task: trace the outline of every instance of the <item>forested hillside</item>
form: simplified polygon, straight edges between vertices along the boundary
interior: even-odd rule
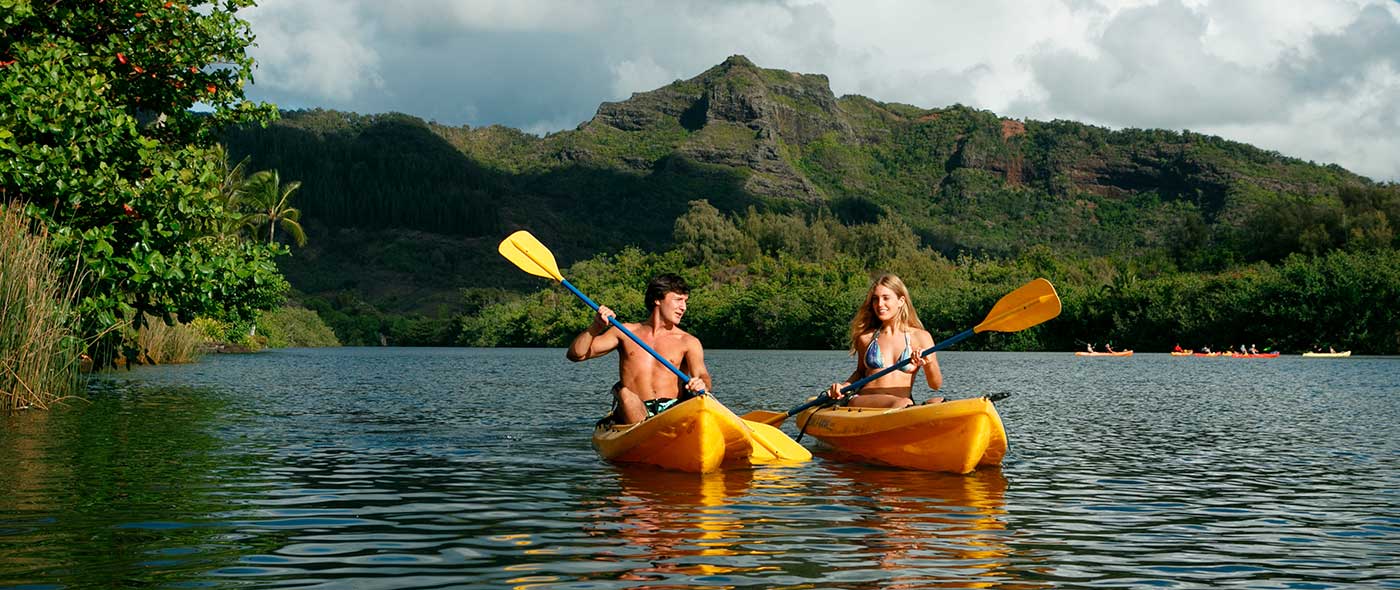
[[[1085,289],[1149,298],[1148,307],[1166,303],[1132,289],[1149,287],[1180,295],[1201,284],[1297,267],[1324,268],[1336,251],[1374,276],[1393,276],[1400,189],[1360,177],[1334,165],[1313,164],[1225,139],[1183,131],[1112,130],[1066,121],[1020,121],[957,105],[932,109],[832,94],[825,76],[763,69],[736,55],[696,77],[599,107],[596,116],[573,130],[537,137],[504,127],[449,127],[397,114],[367,116],[327,111],[288,112],[271,127],[242,129],[226,137],[234,155],[251,154],[254,169],[274,168],[304,183],[296,204],[303,209],[312,244],[282,263],[289,279],[348,343],[471,343],[558,344],[558,329],[500,339],[479,322],[522,293],[544,287],[498,258],[494,246],[508,231],[527,227],[567,264],[636,247],[634,256],[671,251],[713,286],[761,284],[768,264],[814,265],[812,273],[844,272],[829,289],[863,283],[868,272],[900,266],[894,256],[920,256],[958,276],[977,277],[977,268],[1041,268],[1052,281],[1080,281]],[[1144,320],[1113,319],[1124,303],[1108,298],[1101,314],[1087,313],[1061,337],[1043,339],[1034,346],[1060,346],[1116,329],[1132,339]],[[1394,318],[1360,327],[1373,346],[1400,347]],[[748,346],[829,346],[830,338],[771,338],[736,342]],[[935,272],[920,278],[966,292],[1001,281],[946,282]],[[721,221],[700,232],[677,222],[687,213]],[[753,314],[782,314],[757,303],[725,321],[751,322]],[[840,299],[824,312],[847,317],[854,302]],[[1373,290],[1355,294],[1361,304],[1389,301]],[[703,215],[691,203],[704,199],[715,213]],[[1201,301],[1179,301],[1179,315]],[[722,240],[706,239],[704,231],[721,231]],[[1208,322],[1199,338],[1214,338]]]

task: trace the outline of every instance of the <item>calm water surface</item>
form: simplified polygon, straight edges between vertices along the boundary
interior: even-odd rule
[[[1024,588],[1097,587],[1400,588],[1400,359],[1217,359],[1140,355],[1130,358],[1077,358],[1067,354],[940,353],[950,397],[1011,392],[999,405],[1012,445],[1003,467],[963,476],[897,471],[817,459],[801,466],[698,475],[618,468],[599,462],[587,439],[617,368],[611,358],[571,365],[559,350],[351,349],[214,356],[196,365],[139,369],[99,377],[89,403],[0,419],[0,587],[517,588]],[[788,408],[850,370],[841,352],[709,351],[718,397],[736,411]]]

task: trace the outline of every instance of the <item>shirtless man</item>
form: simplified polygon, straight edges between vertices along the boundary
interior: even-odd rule
[[[681,393],[680,379],[645,350],[609,324],[609,318],[615,317],[614,311],[601,305],[590,326],[572,341],[566,353],[568,359],[576,362],[598,357],[620,349],[619,362],[620,380],[612,389],[615,408],[613,418],[619,424],[637,423],[677,403]],[[687,309],[689,287],[680,276],[663,273],[648,283],[645,294],[648,317],[643,323],[624,323],[631,332],[692,379],[684,386],[691,392],[711,389],[711,377],[705,365],[700,340],[677,327]]]

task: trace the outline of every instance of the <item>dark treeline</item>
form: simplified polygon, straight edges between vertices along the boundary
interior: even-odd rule
[[[846,226],[827,215],[808,218],[754,212],[728,218],[701,201],[675,223],[677,247],[658,254],[632,249],[579,262],[565,273],[579,288],[633,322],[643,317],[642,288],[658,272],[679,272],[695,286],[685,326],[712,347],[757,348],[844,348],[848,321],[861,301],[873,271],[895,272],[906,280],[921,316],[936,338],[950,336],[978,323],[997,299],[1034,277],[1046,277],[1056,284],[1065,306],[1060,318],[1016,334],[993,334],[969,342],[962,348],[1006,350],[1069,350],[1090,342],[1146,351],[1165,351],[1174,345],[1220,348],[1249,344],[1290,352],[1329,346],[1380,355],[1400,352],[1400,314],[1391,303],[1400,299],[1400,254],[1392,248],[1333,249],[1320,254],[1293,254],[1276,263],[1258,262],[1219,272],[1180,272],[1168,257],[1065,256],[1046,246],[1030,247],[1016,257],[997,259],[966,256],[951,260],[925,246],[905,223],[886,219],[873,224]],[[589,310],[561,288],[547,288],[524,297],[500,293],[501,299],[462,319],[459,344],[493,346],[560,346],[589,323]]]
[[[482,235],[499,231],[499,209],[492,202],[487,189],[498,190],[498,184],[490,174],[447,143],[419,118],[395,114],[365,116],[318,109],[287,114],[286,122],[268,127],[235,130],[224,137],[236,157],[250,156],[254,168],[276,166],[304,184],[298,202],[308,217],[337,227],[384,228],[413,228],[447,234]]]

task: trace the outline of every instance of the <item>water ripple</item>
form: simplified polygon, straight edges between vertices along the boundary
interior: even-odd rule
[[[1042,354],[940,353],[950,396],[962,397],[995,390],[1014,393],[1000,406],[1012,443],[1004,467],[962,476],[907,472],[818,460],[802,465],[698,476],[606,466],[597,460],[586,440],[616,366],[566,363],[559,351],[343,349],[218,356],[196,366],[138,369],[104,377],[90,403],[55,412],[8,417],[0,441],[0,585],[43,588],[134,586],[307,588],[756,588],[1095,587],[1400,588],[1400,511],[1399,360],[1358,358],[1338,363],[1283,358],[1252,363],[1142,355],[1120,362]],[[738,411],[781,408],[820,388],[850,362],[841,352],[712,351],[708,356],[721,400]]]

